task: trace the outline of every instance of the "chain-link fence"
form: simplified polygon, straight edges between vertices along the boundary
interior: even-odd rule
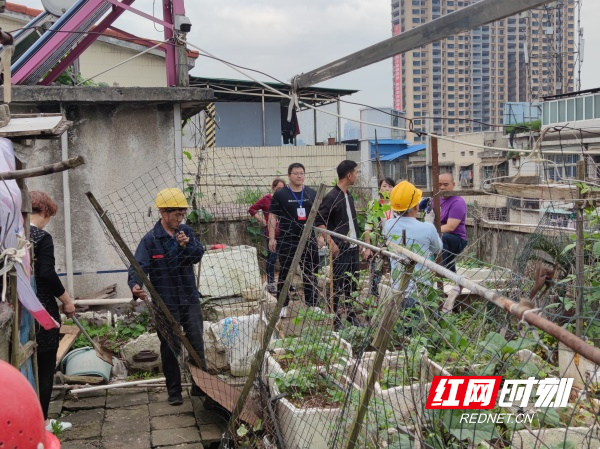
[[[247,158],[230,177],[239,177],[240,188],[229,193],[204,181],[219,170],[200,165],[199,177],[192,176],[184,189],[189,205],[186,227],[174,203],[160,214],[153,203],[156,193],[171,186],[163,168],[131,183],[126,194],[115,193],[100,197],[98,210],[109,237],[130,269],[130,286],[146,287],[162,343],[163,361],[170,396],[178,392],[177,381],[181,371],[199,386],[190,393],[208,396],[232,412],[222,444],[227,447],[330,448],[468,448],[599,447],[597,387],[597,277],[598,233],[596,208],[584,210],[585,234],[581,249],[571,229],[554,225],[549,214],[521,244],[503,249],[503,260],[484,264],[469,247],[458,258],[455,274],[433,260],[443,251],[441,241],[423,239],[434,227],[408,215],[391,213],[385,200],[358,207],[359,215],[371,222],[371,246],[362,241],[362,218],[355,239],[312,226],[323,222],[322,198],[332,187],[306,191],[304,220],[279,208],[274,251],[269,251],[265,220],[271,206],[254,208],[254,219],[247,213],[269,190],[268,175],[287,179],[287,166],[278,173],[262,173],[263,160]],[[212,206],[203,194],[215,191],[223,204],[237,204],[237,215],[202,214]],[[327,167],[305,166],[306,173],[336,173]],[[484,382],[467,379],[459,376],[486,376]],[[240,196],[245,188],[258,189],[253,195]],[[276,194],[275,203],[287,198]],[[141,270],[135,270],[134,254]],[[262,187],[251,180],[262,179]]]

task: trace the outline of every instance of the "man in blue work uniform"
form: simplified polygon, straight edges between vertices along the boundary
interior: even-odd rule
[[[193,265],[199,263],[205,251],[190,227],[182,223],[187,213],[188,203],[182,191],[177,188],[162,189],[157,195],[155,203],[160,212],[161,218],[150,232],[143,237],[135,253],[135,258],[149,278],[152,284],[174,318],[183,328],[184,333],[201,360],[201,369],[207,370],[204,352],[203,331],[203,318]],[[158,334],[161,344],[160,348],[163,371],[165,376],[168,393],[168,404],[179,405],[183,404],[180,367],[177,358],[181,348],[181,342],[156,305],[155,312],[158,318],[162,317],[158,324]],[[129,272],[128,283],[135,298],[148,299],[143,287],[142,283],[131,266]],[[192,389],[192,395],[205,396],[195,384]],[[191,363],[195,364],[192,358]]]

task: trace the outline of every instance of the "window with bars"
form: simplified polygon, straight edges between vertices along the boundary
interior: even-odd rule
[[[498,165],[494,165],[486,166],[482,167],[482,179],[485,180],[495,178],[504,177],[508,176],[508,162],[504,162]]]
[[[576,170],[577,162],[580,158],[580,154],[572,154],[548,155],[543,156],[550,162],[546,162],[546,169],[547,179],[556,181],[565,178],[576,178]]]
[[[427,181],[426,168],[427,167],[424,166],[420,167],[413,167],[412,170],[412,183],[416,186],[427,186]]]

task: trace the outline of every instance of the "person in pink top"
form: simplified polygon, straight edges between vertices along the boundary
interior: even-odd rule
[[[250,215],[258,220],[265,228],[264,234],[268,240],[268,235],[266,231],[269,217],[269,210],[272,198],[272,194],[270,193],[262,197],[251,206],[248,211]],[[275,266],[277,258],[277,253],[269,250],[267,244],[266,272],[267,270],[268,291],[275,294],[277,290],[275,282]],[[273,193],[282,188],[285,187],[285,182],[279,178],[273,180],[271,187]],[[276,236],[280,233],[276,228]],[[261,211],[262,215],[257,213]]]

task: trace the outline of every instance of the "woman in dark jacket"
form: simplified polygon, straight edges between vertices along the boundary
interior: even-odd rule
[[[268,224],[269,211],[272,195],[270,192],[261,198],[250,207],[248,211],[250,215],[258,220],[265,228],[264,234],[268,241],[268,232],[266,231]],[[269,251],[267,244],[267,252],[266,267],[268,287],[267,288],[270,293],[276,293],[277,291],[275,280],[275,267],[278,253]],[[285,182],[281,178],[277,178],[272,181],[272,192],[274,193],[285,186]],[[262,217],[257,213],[262,210]],[[276,237],[279,234],[278,229],[276,231]]]
[[[32,202],[31,229],[31,238],[34,249],[33,270],[35,278],[37,296],[48,312],[56,321],[60,323],[60,312],[56,298],[62,303],[63,311],[68,317],[72,316],[75,310],[74,304],[70,296],[61,283],[55,269],[54,247],[52,237],[44,228],[57,211],[57,206],[45,192],[37,191],[31,191]],[[36,323],[37,360],[38,368],[39,396],[42,409],[48,430],[52,431],[52,420],[48,420],[48,410],[51,396],[59,342],[59,328],[45,330]],[[63,430],[70,428],[72,424],[64,422],[59,424]]]

